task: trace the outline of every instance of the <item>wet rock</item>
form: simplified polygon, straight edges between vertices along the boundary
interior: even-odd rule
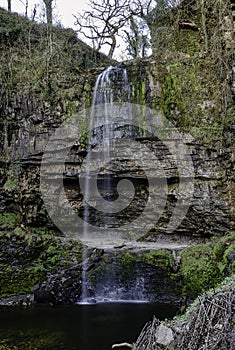
[[[112,257],[108,254],[104,254],[102,257],[103,261],[108,264],[111,264],[113,261]]]
[[[26,294],[28,295],[23,295],[15,296],[4,298],[0,298],[0,306],[29,306],[33,304],[34,302],[34,295],[32,294]]]
[[[82,289],[81,280],[81,265],[65,270],[58,274],[51,275],[40,285],[39,289],[36,290],[34,294],[35,302],[40,303],[50,304],[73,303],[77,302],[80,298]]]

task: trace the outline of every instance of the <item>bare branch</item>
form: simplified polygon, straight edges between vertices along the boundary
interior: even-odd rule
[[[112,57],[117,43],[116,38],[120,33],[121,30],[126,26],[130,26],[130,21],[133,16],[138,16],[142,18],[153,8],[153,4],[157,1],[153,0],[135,0],[131,2],[128,0],[104,0],[100,1],[94,0],[90,0],[89,5],[90,9],[84,12],[83,15],[74,16],[76,20],[75,24],[78,26],[78,32],[82,34],[86,38],[92,40],[98,40],[97,50],[100,50],[103,45],[106,44],[110,45],[110,50],[108,55]]]

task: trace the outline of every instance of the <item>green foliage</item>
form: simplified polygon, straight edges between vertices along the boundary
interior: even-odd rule
[[[26,37],[30,26],[33,26],[33,23],[28,20],[24,18],[24,19],[17,15],[18,14],[11,13],[1,8],[0,9],[0,16],[1,20],[0,29],[0,42],[12,44],[16,44],[17,41],[22,40]]]
[[[111,64],[110,60],[105,56],[92,50],[89,46],[77,39],[76,34],[73,30],[53,26],[51,38],[49,40],[47,28],[46,24],[38,24],[27,19],[25,17],[10,13],[0,8],[0,41],[1,63],[0,80],[6,92],[5,101],[6,105],[11,97],[12,92],[40,93],[42,101],[46,101],[52,104],[59,101],[59,105],[64,104],[65,110],[69,115],[80,110],[83,100],[80,91],[87,91],[86,83],[81,74],[89,67],[96,67],[100,64]]]
[[[8,176],[6,181],[4,185],[4,190],[11,192],[16,191],[18,188],[19,190],[19,182],[16,176],[11,175],[9,176]]]
[[[151,265],[158,266],[156,267],[167,269],[172,267],[174,263],[174,259],[173,256],[166,252],[162,251],[155,250],[148,253],[143,256],[143,261],[148,264]]]
[[[4,185],[4,189],[7,190],[12,191],[16,189],[17,189],[18,185],[18,181],[17,179],[12,177],[8,177],[7,180]]]
[[[184,278],[183,287],[183,293],[192,297],[195,297],[205,291],[215,286],[223,280],[223,276],[219,268],[213,253],[213,246],[209,244],[202,244],[193,246],[186,249],[182,254],[181,271]]]
[[[15,228],[19,223],[21,220],[21,216],[13,213],[0,213],[0,229],[3,230],[11,230]]]
[[[127,252],[123,252],[121,256],[119,261],[121,265],[121,271],[124,277],[129,275],[133,273],[134,268],[137,258],[137,256],[131,253]]]
[[[230,84],[228,79],[231,75],[231,63],[233,50],[226,48],[225,32],[221,27],[228,28],[227,20],[230,10],[228,1],[221,2],[212,0],[207,0],[199,4],[194,0],[185,6],[184,2],[178,6],[167,10],[165,1],[160,2],[155,10],[150,13],[149,23],[152,34],[153,55],[154,59],[156,81],[160,83],[159,96],[154,96],[153,106],[160,106],[165,116],[171,120],[175,126],[189,133],[196,139],[207,144],[212,144],[218,141],[226,141],[224,130],[234,121],[234,111]]]

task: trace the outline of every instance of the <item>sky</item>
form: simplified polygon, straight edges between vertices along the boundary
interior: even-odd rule
[[[86,1],[84,0],[54,0],[55,4],[55,11],[57,19],[61,21],[62,25],[65,27],[74,27],[74,19],[73,14],[77,14],[78,13],[82,10],[86,8]],[[12,0],[12,11],[17,13],[24,14],[25,12],[25,0]],[[28,16],[29,18],[32,16],[32,12],[36,3],[38,5],[42,4],[42,0],[28,0],[29,4]],[[8,8],[7,7],[7,0],[0,0],[0,7]]]

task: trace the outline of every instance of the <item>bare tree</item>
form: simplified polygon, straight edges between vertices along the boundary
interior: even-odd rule
[[[11,12],[11,0],[8,0],[8,11]]]
[[[43,0],[43,1],[45,5],[46,11],[47,24],[50,28],[52,26],[53,20],[53,10],[52,6],[53,0]]]
[[[134,16],[130,18],[130,30],[124,30],[125,34],[125,38],[124,39],[127,44],[127,50],[129,55],[133,58],[142,58],[146,57],[147,53],[147,51],[150,47],[150,44],[147,31],[146,30],[146,26],[143,20],[137,21],[134,17]]]
[[[82,14],[75,16],[78,27],[78,32],[82,34],[86,38],[91,40],[94,48],[98,51],[100,50],[102,46],[106,44],[110,46],[108,56],[112,58],[115,49],[117,44],[117,37],[125,26],[129,25],[130,29],[130,22],[134,15],[143,18],[151,9],[156,2],[156,0],[135,0],[130,2],[129,0],[105,0],[97,2],[97,0],[90,0],[89,3],[90,10],[86,11]]]
[[[25,3],[25,17],[29,16],[28,15],[28,4],[29,6],[28,0],[26,0]]]

